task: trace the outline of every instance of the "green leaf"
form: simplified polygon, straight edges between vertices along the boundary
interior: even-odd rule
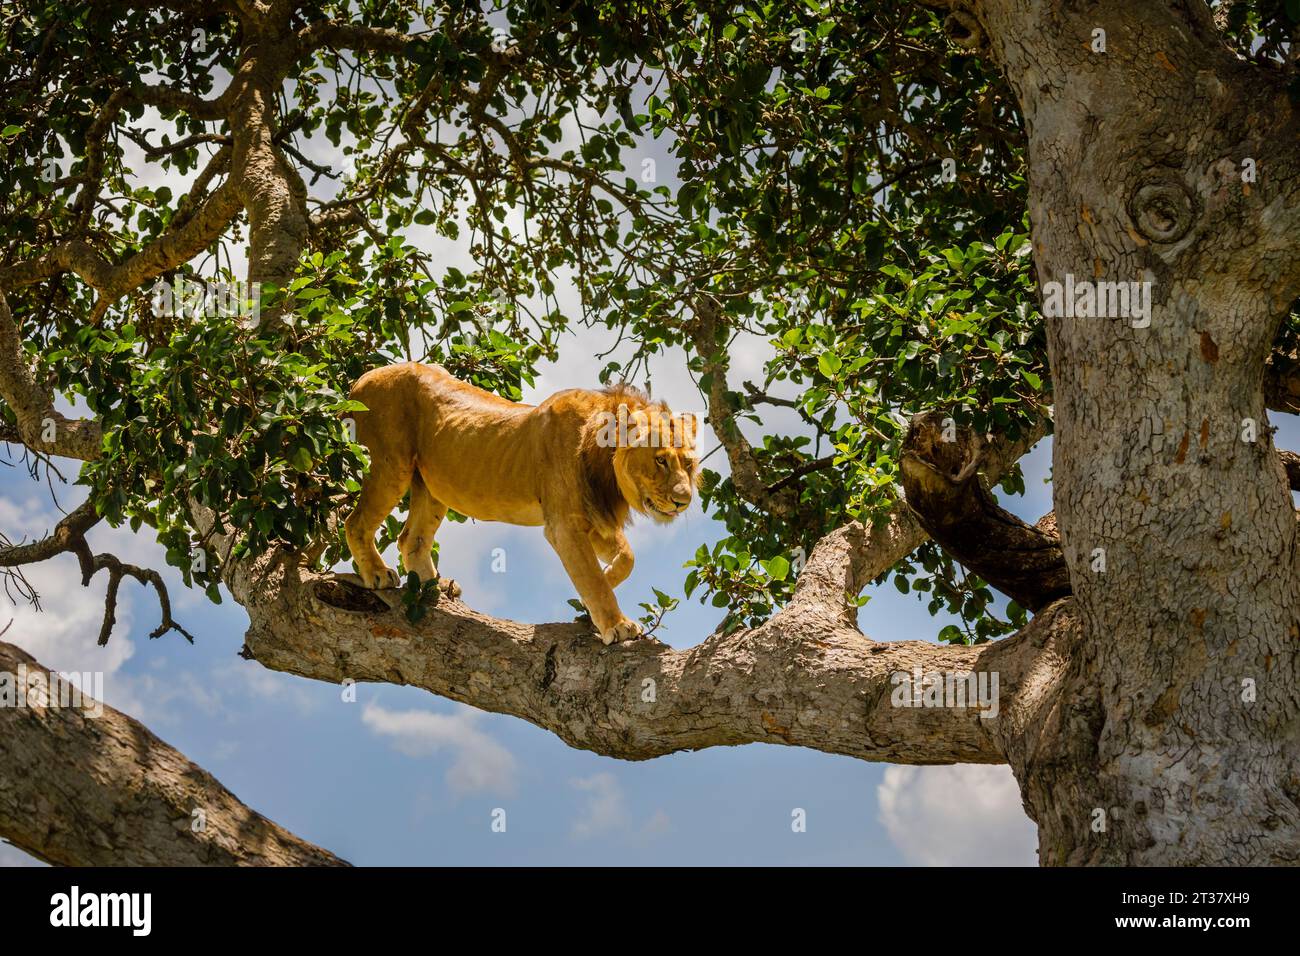
[[[784,581],[789,572],[791,566],[789,560],[779,555],[761,563],[770,577],[777,581]]]

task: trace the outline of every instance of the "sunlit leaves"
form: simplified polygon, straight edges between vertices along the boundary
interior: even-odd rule
[[[331,17],[411,35],[400,55],[319,48],[285,76],[277,143],[302,173],[311,214],[350,202],[369,228],[343,236],[316,235],[283,292],[284,320],[259,329],[220,316],[180,321],[152,313],[142,292],[124,298],[93,328],[83,327],[92,295],[63,275],[11,303],[42,370],[104,423],[108,454],[83,474],[109,518],[154,526],[174,563],[186,568],[198,537],[191,504],[213,508],[220,529],[239,528],[245,548],[298,547],[325,537],[327,562],[344,555],[325,523],[354,492],[365,456],[346,436],[347,388],[365,369],[396,360],[434,360],[478,386],[516,400],[576,322],[605,324],[624,346],[591,362],[586,385],[644,374],[649,356],[681,348],[705,392],[712,384],[703,360],[744,334],[772,344],[762,371],[730,369],[726,404],[746,429],[762,482],[795,502],[787,514],[756,508],[717,472],[705,472],[701,498],[727,531],[689,566],[688,591],[727,610],[727,627],[757,622],[790,596],[802,560],[822,534],[849,519],[874,520],[897,495],[899,447],[909,414],[938,407],[972,428],[1015,433],[1051,392],[1025,237],[1021,137],[1010,95],[989,65],[947,47],[933,12],[915,5],[839,0],[784,5],[544,3],[445,6],[400,0],[357,5],[321,1],[302,6],[294,29]],[[194,172],[229,138],[230,128],[164,109],[162,124],[132,104],[105,137],[103,198],[87,220],[76,209],[90,125],[116,83],[166,82],[208,98],[235,68],[246,37],[228,14],[46,2],[19,12],[21,43],[0,54],[14,114],[0,118],[0,209],[19,261],[61,237],[87,237],[109,261],[121,261],[192,213],[179,193],[142,185],[124,144],[158,152],[162,171]],[[914,588],[932,577],[953,589],[940,606],[987,620],[980,587],[939,566],[906,570]],[[214,245],[206,269],[229,281],[246,229],[241,222]],[[699,294],[722,306],[712,343],[695,336]],[[560,304],[566,283],[577,293],[577,310]],[[207,140],[172,150],[194,133]]]

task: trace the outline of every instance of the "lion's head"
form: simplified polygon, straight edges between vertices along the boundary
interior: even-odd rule
[[[674,415],[664,406],[652,406],[626,413],[626,426],[613,456],[614,470],[619,489],[630,507],[661,522],[667,522],[683,513],[690,504],[699,474],[699,463],[695,448],[696,420],[692,414]]]

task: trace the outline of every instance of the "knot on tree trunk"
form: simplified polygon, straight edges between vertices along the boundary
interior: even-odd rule
[[[1168,169],[1156,171],[1144,178],[1131,194],[1128,207],[1134,226],[1141,235],[1154,242],[1171,243],[1182,239],[1191,229],[1199,214],[1197,200],[1176,170]]]
[[[313,587],[314,596],[325,605],[344,611],[358,613],[385,613],[393,608],[374,591],[364,588],[360,584],[337,578],[328,578],[317,581]]]

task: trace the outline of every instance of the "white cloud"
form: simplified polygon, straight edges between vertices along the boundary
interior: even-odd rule
[[[961,764],[952,766],[890,766],[877,789],[880,821],[905,859],[912,864],[932,866],[985,865],[1036,865],[1037,830],[1024,813],[1017,785],[1009,767]]]
[[[572,824],[571,833],[575,838],[584,839],[620,832],[632,837],[639,843],[644,843],[673,830],[671,819],[662,808],[657,809],[640,826],[636,826],[628,809],[625,793],[614,774],[607,772],[598,772],[587,777],[572,779],[570,785],[583,794],[579,814]]]
[[[311,716],[318,708],[320,699],[309,690],[310,685],[303,679],[267,668],[253,661],[231,660],[213,668],[211,681],[218,701],[227,692],[265,701],[277,701],[293,707],[300,716]]]
[[[188,670],[177,672],[169,668],[156,668],[157,672],[122,676],[129,681],[133,695],[140,701],[132,715],[144,722],[170,723],[196,712],[212,719],[223,714],[223,697],[213,686],[213,680],[209,675],[197,676]]]
[[[624,792],[612,773],[600,772],[588,777],[571,780],[572,787],[587,794],[580,815],[571,828],[573,835],[580,838],[588,838],[621,828],[627,821]]]
[[[421,710],[393,711],[372,703],[365,706],[362,713],[363,723],[376,734],[388,738],[397,751],[412,757],[424,757],[448,750],[455,754],[446,774],[447,785],[456,796],[479,792],[514,793],[516,760],[508,750],[477,726],[480,716],[476,711],[462,707],[450,715]]]

